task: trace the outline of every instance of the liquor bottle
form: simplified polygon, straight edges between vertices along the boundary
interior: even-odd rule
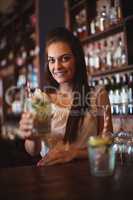
[[[100,43],[95,42],[94,45],[94,52],[93,53],[94,57],[93,55],[94,62],[94,66],[96,71],[99,71],[101,67],[101,57],[100,59],[101,48]]]
[[[122,87],[121,81],[121,77],[119,73],[118,73],[114,75],[115,77],[116,82],[115,85],[116,83],[115,88],[118,89],[120,91]]]
[[[121,95],[120,97],[121,91],[121,81],[120,83],[121,79],[120,74],[114,74],[116,75],[112,76],[110,80],[111,82],[110,90],[112,91],[113,97],[113,114],[118,115],[120,114],[121,110]]]
[[[107,14],[106,10],[106,6],[104,6],[106,5],[102,6],[100,14],[100,31],[104,31],[108,26]]]
[[[116,83],[116,77],[115,76],[111,76],[110,79],[109,93],[109,97],[111,106],[111,112],[112,114],[116,114],[116,108],[115,101],[115,97]]]
[[[107,67],[107,41],[105,40],[103,40],[102,45],[101,59],[102,65],[102,71],[105,71]]]
[[[100,78],[98,82],[99,85],[104,86],[104,79]]]
[[[127,64],[127,57],[125,48],[124,43],[124,37],[123,32],[120,34],[119,41],[121,48],[121,65],[124,66]]]
[[[107,66],[107,67],[110,71],[113,66],[113,41],[111,40],[112,41],[108,41],[107,47],[108,47],[106,56]]]
[[[133,73],[130,73],[128,77],[128,112],[129,114],[133,115]]]
[[[120,114],[120,107],[121,101],[120,90],[118,89],[116,89],[114,93],[115,97],[114,98],[115,110],[115,114],[118,115]]]
[[[110,40],[110,51],[109,49],[111,56],[112,67],[111,65],[112,69],[115,65],[115,53],[114,55],[115,49],[115,45],[113,39],[113,37],[111,37]],[[111,63],[110,62],[110,64],[111,64]]]
[[[110,90],[109,93],[108,93],[111,106],[111,112],[114,116],[115,112],[115,108],[114,101],[115,96],[114,95],[114,91],[112,90]]]
[[[100,14],[99,12],[96,17],[94,23],[95,21],[95,30],[96,32],[100,32],[101,31],[100,26],[100,17],[101,19]]]
[[[124,45],[123,46],[121,35],[119,38],[118,36],[117,43],[117,47],[115,53],[116,65],[117,67],[121,67],[126,64],[126,57]]]
[[[120,2],[120,0],[115,0],[115,2],[114,2],[117,15],[117,21],[120,21],[122,18],[122,12]]]
[[[90,66],[89,65],[88,51],[88,45],[85,45],[83,46],[84,56],[86,67]]]
[[[126,86],[125,88],[124,86],[121,90],[120,96],[121,110],[121,114],[125,114],[124,115],[128,113],[128,94]]]
[[[120,113],[124,115],[128,113],[128,94],[127,81],[128,79],[127,74],[121,74],[120,79],[120,86],[121,84],[120,89],[120,98],[121,96],[120,101]]]
[[[91,74],[93,74],[95,69],[94,62],[94,44],[89,44],[88,47],[88,59],[90,71]]]
[[[96,32],[95,24],[95,20],[92,20],[90,24],[90,30],[91,34],[95,34]]]
[[[109,11],[109,25],[111,26],[117,23],[117,15],[116,8],[115,7],[111,7]]]
[[[111,88],[111,82],[109,78],[107,77],[105,77],[104,80],[104,85],[107,91],[109,92]]]

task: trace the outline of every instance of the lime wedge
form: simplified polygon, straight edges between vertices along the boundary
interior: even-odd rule
[[[96,136],[91,136],[89,139],[88,144],[91,146],[95,146],[108,145],[112,144],[112,138],[108,137]]]

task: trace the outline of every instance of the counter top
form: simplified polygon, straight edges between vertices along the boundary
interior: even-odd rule
[[[101,199],[115,200],[127,200],[132,198],[133,192],[133,164],[124,165],[118,164],[115,171],[114,175],[110,177],[95,177],[90,174],[88,160],[78,160],[70,163],[45,167],[28,166],[11,168],[4,168],[0,169],[0,200],[6,200],[8,199],[13,200],[17,199],[18,200],[22,199],[23,200],[76,200],[97,200]]]

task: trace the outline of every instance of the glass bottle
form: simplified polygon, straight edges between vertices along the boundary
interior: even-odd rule
[[[96,33],[95,24],[95,20],[92,20],[90,24],[90,30],[91,34],[95,34]]]
[[[111,7],[109,11],[109,25],[111,26],[117,23],[117,17],[116,8],[115,7]]]
[[[90,71],[90,73],[94,73],[95,67],[95,63],[94,59],[95,61],[94,56],[94,44],[89,44],[88,49],[88,59]]]
[[[128,114],[132,115],[133,113],[133,74],[132,73],[128,75]]]
[[[103,43],[102,50],[102,54],[101,58],[102,62],[102,71],[105,71],[107,68],[107,40],[104,40]]]
[[[122,10],[121,9],[120,0],[115,0],[115,2],[114,2],[117,15],[117,19],[119,22],[122,18]]]
[[[108,26],[107,14],[106,10],[106,6],[104,6],[106,5],[102,6],[100,14],[100,31],[104,31]]]

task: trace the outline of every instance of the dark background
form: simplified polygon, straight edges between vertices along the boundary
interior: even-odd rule
[[[65,22],[64,21],[64,1],[62,0],[36,0],[37,5],[38,21],[39,38],[40,52],[40,72],[41,76],[40,76],[42,80],[39,82],[41,82],[41,86],[43,89],[43,85],[44,63],[45,63],[44,59],[44,55],[45,37],[48,31],[58,26],[64,26]],[[26,152],[24,146],[24,141],[18,138],[14,140],[0,140],[0,167],[12,167],[26,165],[36,165],[37,161],[41,158],[40,156],[34,157],[33,158],[29,155]]]
[[[39,14],[38,18],[39,22],[39,34],[40,52],[40,64],[41,68],[40,73],[43,74],[44,74],[44,62],[45,64],[44,56],[45,38],[46,35],[48,31],[58,26],[63,26],[65,25],[64,14],[64,1],[62,0],[40,0],[37,2],[39,2],[38,6]],[[41,87],[43,87],[43,76],[40,76],[42,80],[40,81],[41,83]]]

